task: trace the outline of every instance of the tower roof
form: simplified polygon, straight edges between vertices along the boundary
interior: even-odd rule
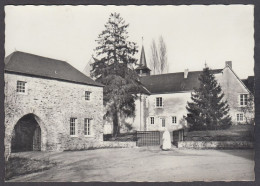
[[[147,66],[146,61],[145,53],[143,45],[142,47],[140,59],[139,65],[142,66]]]
[[[138,65],[140,65],[135,69],[146,69],[150,70],[147,66],[145,54],[144,48],[142,45],[141,55],[140,56],[140,60]]]

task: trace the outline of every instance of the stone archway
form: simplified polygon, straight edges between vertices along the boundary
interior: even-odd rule
[[[11,146],[11,152],[31,151],[39,151],[41,150],[42,142],[42,135],[41,128],[37,120],[38,120],[36,115],[32,114],[28,114],[23,116],[23,117],[19,119],[14,128],[12,133]]]

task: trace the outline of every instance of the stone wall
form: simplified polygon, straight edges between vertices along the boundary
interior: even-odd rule
[[[103,88],[101,87],[84,85],[56,80],[13,74],[9,73],[5,73],[5,93],[6,97],[5,102],[5,146],[6,153],[10,152],[11,144],[10,146],[12,132],[19,119],[28,114],[33,114],[41,128],[42,135],[41,150],[61,150],[73,148],[78,145],[80,146],[88,144],[93,144],[101,142],[103,139]],[[77,118],[76,127],[76,136],[72,137],[69,133],[70,121],[71,116]],[[84,118],[91,118],[91,136],[84,136]],[[26,94],[16,93],[16,84],[18,80],[26,82]],[[91,93],[89,102],[84,97],[85,91],[90,91]]]
[[[191,149],[250,149],[254,148],[254,146],[253,142],[247,141],[180,141],[182,142],[178,142],[178,148]]]
[[[95,149],[106,148],[135,148],[136,146],[136,142],[128,142],[112,141],[101,141],[103,142],[94,143],[90,143],[82,144],[82,143],[77,145],[69,146],[63,150],[76,150],[74,151],[81,150]]]

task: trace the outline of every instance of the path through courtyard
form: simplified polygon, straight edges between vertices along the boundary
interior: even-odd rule
[[[165,182],[170,181],[218,181],[222,180],[229,181],[254,180],[254,150],[183,150],[175,149],[171,151],[162,151],[157,147],[144,148],[122,149],[103,149],[83,151],[63,152],[28,152],[11,154],[12,156],[27,157],[37,159],[47,159],[58,163],[59,164],[55,167],[45,171],[17,177],[9,181],[19,181],[40,182],[44,181],[51,182],[60,182],[77,181],[81,182],[88,181],[109,181],[113,182],[138,181],[153,181],[157,182],[161,181]]]

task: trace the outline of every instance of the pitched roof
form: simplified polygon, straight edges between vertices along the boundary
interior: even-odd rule
[[[5,71],[8,72],[12,72],[19,73],[23,74],[49,78],[54,79],[67,81],[75,83],[88,84],[86,85],[100,86],[102,87],[103,85],[97,82],[86,76],[82,73],[66,62],[64,61],[48,58],[36,55],[18,51],[11,53],[8,57],[5,58]]]
[[[250,92],[254,93],[254,76],[248,76],[248,78],[246,79],[242,79],[242,81],[245,85],[250,91]]]
[[[142,46],[141,54],[140,57],[139,64],[137,65],[139,65],[136,69],[136,70],[140,70],[145,69],[151,71],[147,66],[145,54],[144,47]]]
[[[201,71],[194,71],[188,73],[188,76],[185,80],[184,76],[184,72],[172,73],[156,75],[149,76],[145,76],[141,77],[141,81],[144,86],[152,93],[170,93],[174,92],[191,91],[195,88],[199,87],[199,79],[198,81],[199,75],[203,72]],[[210,71],[214,74],[221,73],[223,69],[217,69],[216,70],[212,70]]]

